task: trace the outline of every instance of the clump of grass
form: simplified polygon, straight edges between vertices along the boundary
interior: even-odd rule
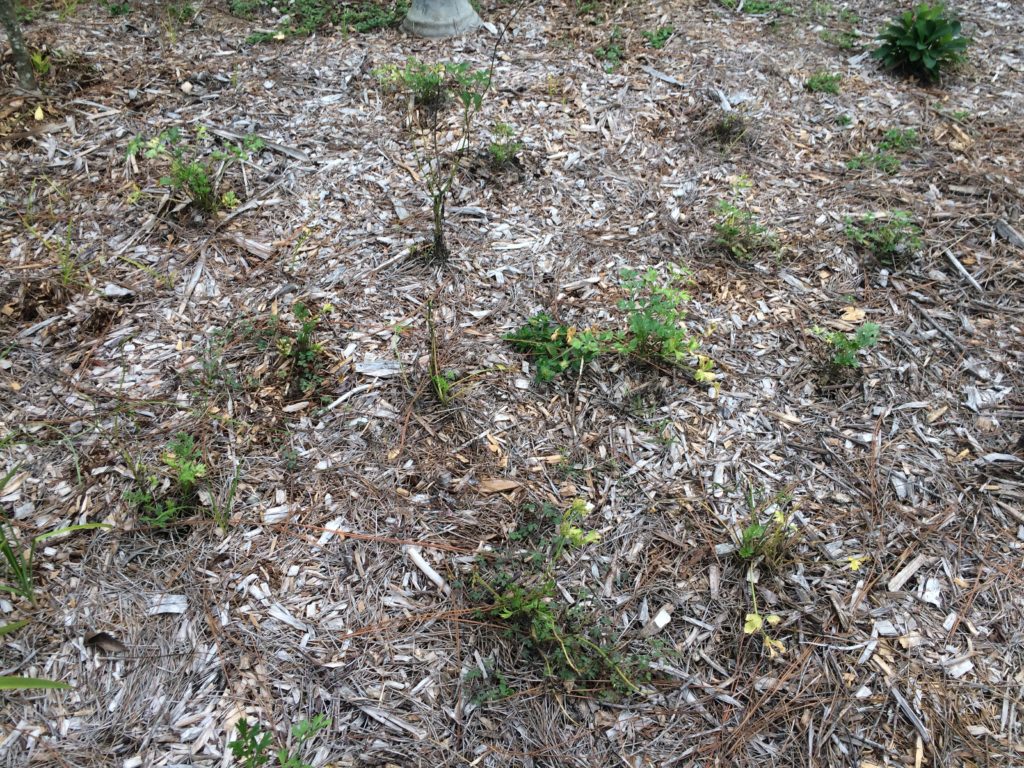
[[[22,676],[6,676],[0,676],[0,691],[17,690],[55,690],[68,689],[72,686],[62,682],[46,679]],[[0,638],[17,631],[28,624],[28,620],[20,620],[0,626]]]
[[[729,151],[736,145],[748,139],[750,132],[750,126],[747,119],[741,114],[734,111],[723,112],[718,118],[711,121],[706,130],[709,137],[725,151]]]
[[[804,85],[805,89],[811,92],[815,92],[826,93],[835,95],[840,92],[840,85],[842,78],[841,74],[822,71],[818,71],[808,78]]]
[[[770,0],[743,0],[741,6],[741,0],[718,0],[718,3],[723,7],[729,10],[735,10],[754,15],[760,15],[772,13],[776,13],[780,15],[792,15],[793,11],[792,6],[787,3]]]
[[[111,527],[102,523],[89,523],[67,526],[35,536],[30,541],[27,546],[18,540],[5,515],[0,512],[0,571],[6,581],[0,582],[0,593],[23,598],[34,604],[36,600],[34,570],[35,553],[39,544],[61,536],[79,531],[103,529]],[[0,494],[20,468],[16,466],[0,478]]]
[[[290,38],[308,36],[320,29],[328,27],[337,27],[346,32],[367,33],[398,26],[405,17],[409,6],[407,0],[395,0],[391,2],[377,2],[370,0],[351,2],[328,0],[229,0],[228,8],[233,15],[247,19],[253,19],[260,13],[276,9],[280,15],[281,21],[274,31],[260,31],[252,34],[246,39],[250,44],[286,40]]]

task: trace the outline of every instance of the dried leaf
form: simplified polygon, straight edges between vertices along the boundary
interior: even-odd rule
[[[859,307],[849,306],[844,309],[841,319],[847,322],[856,323],[863,321],[866,315],[865,311]]]
[[[112,635],[103,631],[90,633],[85,636],[84,643],[86,647],[93,647],[108,653],[121,653],[127,650],[125,645]]]

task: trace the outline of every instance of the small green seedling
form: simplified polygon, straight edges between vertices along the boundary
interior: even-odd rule
[[[594,53],[597,58],[605,63],[605,72],[610,73],[614,71],[619,67],[625,56],[624,50],[620,44],[622,36],[621,30],[615,26],[606,44],[595,49]]]
[[[293,304],[292,311],[299,328],[292,334],[278,332],[275,341],[275,346],[280,358],[278,369],[278,376],[287,380],[289,395],[300,396],[307,396],[316,390],[323,382],[323,347],[315,338],[320,321],[334,310],[330,304],[325,304],[317,311],[310,310],[304,303],[298,301]],[[273,325],[279,327],[279,323],[275,321]]]
[[[463,682],[472,686],[477,689],[472,698],[473,703],[478,705],[505,700],[515,694],[515,690],[500,669],[488,663],[487,668],[487,676],[493,679],[494,685],[484,686],[476,682],[483,680],[485,673],[478,667],[474,667],[466,672],[463,678]]]
[[[301,760],[300,755],[302,745],[320,731],[330,726],[331,720],[324,715],[318,714],[311,720],[304,720],[292,726],[291,732],[296,744],[294,751],[282,746],[272,755],[273,736],[257,722],[250,725],[244,717],[235,725],[239,736],[228,745],[235,759],[240,761],[243,768],[258,768],[269,765],[272,757],[276,757],[276,765],[282,768],[312,768],[311,765]]]
[[[111,17],[117,17],[130,15],[133,11],[133,8],[129,2],[108,2],[103,3]]]
[[[870,54],[887,69],[901,71],[927,81],[938,80],[943,69],[963,60],[967,48],[972,40],[961,35],[961,23],[950,16],[942,3],[931,4],[923,3],[905,12],[888,24],[879,37],[881,45]]]
[[[857,220],[847,220],[845,231],[850,240],[868,251],[884,266],[897,267],[908,263],[922,249],[921,231],[907,211],[894,211],[884,217],[868,214]]]
[[[833,350],[831,361],[834,366],[841,368],[856,369],[860,365],[858,357],[859,353],[876,345],[879,337],[880,326],[872,322],[865,322],[853,333],[849,334],[838,331],[828,331],[817,326],[811,329],[813,334],[827,343]]]
[[[126,153],[127,158],[136,158],[141,152],[145,159],[168,164],[168,174],[160,178],[160,184],[185,195],[197,209],[209,214],[225,207],[235,207],[239,202],[233,189],[219,193],[220,180],[228,166],[244,161],[264,148],[264,141],[256,136],[247,136],[240,142],[227,145],[224,149],[210,148],[209,132],[201,125],[195,132],[194,140],[189,143],[179,128],[175,127],[164,131],[149,140],[138,135],[130,141]]]
[[[879,143],[877,153],[861,153],[847,161],[847,168],[851,170],[859,170],[863,168],[872,168],[891,175],[897,174],[901,167],[901,162],[896,153],[905,153],[917,146],[918,138],[917,132],[913,129],[888,129]]]
[[[731,201],[722,199],[718,201],[716,210],[717,218],[713,225],[715,234],[714,243],[740,261],[749,262],[759,254],[776,250],[777,244],[773,233],[758,222],[753,213]]]
[[[819,71],[812,75],[804,84],[805,89],[811,92],[818,92],[836,95],[840,92],[840,85],[842,78],[841,74]]]
[[[43,50],[33,50],[30,55],[30,61],[33,70],[38,77],[44,77],[49,74],[52,68],[52,63],[50,58]]]
[[[197,12],[193,5],[188,2],[172,2],[167,7],[167,14],[170,19],[178,24],[183,25],[191,22],[195,17]]]
[[[666,44],[674,32],[674,28],[670,26],[664,26],[652,31],[644,31],[643,35],[649,46],[654,49],[662,49]]]
[[[905,152],[910,150],[917,146],[918,142],[918,135],[916,130],[910,129],[895,128],[887,130],[884,134],[879,146],[881,150],[886,151]]]
[[[179,432],[169,445],[162,458],[165,465],[169,467],[180,492],[183,496],[191,494],[194,490],[196,481],[206,476],[206,465],[198,460],[201,458],[192,436],[184,432]]]
[[[495,138],[488,146],[488,150],[491,157],[492,164],[497,168],[501,168],[517,163],[518,154],[524,146],[516,137],[515,129],[510,124],[498,122],[494,125],[492,132]]]
[[[159,473],[149,471],[143,464],[136,464],[134,472],[135,486],[124,494],[125,501],[139,509],[141,523],[159,528],[168,526],[196,509],[198,501],[197,482],[206,476],[206,466],[202,461],[193,437],[186,432],[179,432],[170,442],[160,458],[165,467],[166,487]]]
[[[468,596],[478,607],[478,617],[496,624],[515,640],[524,657],[542,663],[544,679],[564,685],[570,683],[579,691],[584,687],[622,693],[634,693],[640,690],[639,683],[649,679],[650,673],[644,658],[623,650],[619,632],[599,615],[587,596],[581,594],[573,605],[566,602],[556,584],[556,568],[569,553],[595,545],[600,539],[599,532],[583,528],[583,522],[592,509],[583,499],[576,499],[563,511],[546,505],[540,512],[540,520],[511,533],[508,538],[517,545],[514,552],[498,553],[493,561],[482,561],[474,573]],[[530,549],[522,552],[523,544]]]
[[[769,496],[763,501],[759,501],[759,494],[752,488],[746,492],[746,499],[749,512],[749,523],[739,531],[736,553],[741,560],[750,563],[764,563],[773,568],[779,567],[786,559],[798,534],[798,529],[793,523],[793,513],[790,509],[793,499],[788,490]]]

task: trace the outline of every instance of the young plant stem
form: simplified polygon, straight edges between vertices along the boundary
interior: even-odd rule
[[[473,120],[480,108],[483,97],[487,95],[492,85],[494,68],[498,50],[511,24],[525,5],[528,0],[520,0],[500,30],[492,49],[488,66],[486,83],[477,100],[471,99],[463,103],[463,138],[445,174],[442,170],[440,151],[438,140],[439,128],[437,107],[431,109],[431,148],[434,162],[425,164],[429,168],[426,178],[427,187],[432,203],[432,245],[431,258],[436,261],[444,261],[449,254],[445,236],[445,225],[446,201],[460,169],[463,152],[468,144]]]
[[[443,390],[439,379],[443,374],[438,358],[436,329],[433,318],[432,302],[428,301],[426,305],[426,318],[428,329],[430,347],[428,367],[428,372],[435,393],[443,403],[447,398],[447,392]]]

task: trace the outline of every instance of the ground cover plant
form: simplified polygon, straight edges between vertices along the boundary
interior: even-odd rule
[[[880,61],[884,67],[902,71],[928,81],[939,80],[942,70],[962,60],[971,40],[961,34],[961,23],[953,18],[942,3],[921,3],[889,23],[879,36],[881,45],[872,51],[872,57]]]
[[[857,219],[848,220],[845,231],[850,240],[870,253],[882,266],[897,267],[906,265],[922,248],[921,231],[907,211],[892,211],[887,216],[866,215]]]
[[[20,88],[12,56],[0,58],[0,477],[0,632],[0,678],[34,678],[2,691],[2,765],[397,765],[564,768],[621,765],[1017,766],[1024,731],[1018,703],[1024,584],[1020,562],[1024,255],[1020,199],[1023,6],[967,0],[946,6],[973,38],[968,65],[923,84],[897,78],[865,54],[888,21],[911,7],[858,0],[793,3],[789,14],[747,2],[523,4],[510,45],[493,46],[511,6],[491,0],[477,6],[486,27],[443,41],[326,20],[306,36],[301,3],[259,4],[245,20],[220,3],[131,3],[131,14],[112,16],[109,4],[59,1],[22,10],[26,50],[38,52],[38,90]],[[445,260],[429,259],[434,210],[427,174],[446,180],[454,162],[459,169],[444,198]],[[464,106],[450,64],[491,75],[466,134]],[[216,210],[202,210],[184,173],[173,186],[175,150],[205,171]],[[804,89],[816,72],[843,75],[838,95]],[[623,52],[613,72],[594,53],[612,42]],[[147,158],[148,143],[177,127],[181,137]],[[320,715],[331,723],[308,738],[292,729]]]
[[[196,131],[192,141],[187,140],[182,131],[176,127],[167,130],[152,138],[137,137],[128,143],[127,156],[130,161],[142,154],[145,159],[155,161],[167,168],[167,174],[160,177],[160,184],[182,194],[200,211],[210,214],[222,209],[231,209],[238,205],[239,200],[234,189],[223,189],[222,178],[225,171],[232,164],[246,161],[250,156],[263,148],[262,140],[254,136],[248,136],[241,142],[230,144],[224,149],[212,148],[208,131],[201,125]]]
[[[642,34],[650,47],[654,49],[660,49],[664,47],[675,31],[673,27],[669,26],[663,26],[651,31],[646,31]]]
[[[918,141],[917,130],[911,129],[892,128],[885,131],[875,152],[860,153],[847,161],[846,167],[851,170],[859,170],[865,168],[872,168],[891,175],[897,174],[902,166],[900,158],[916,146]]]
[[[857,369],[860,365],[859,354],[873,347],[877,344],[880,331],[880,325],[870,322],[865,322],[857,328],[856,332],[846,333],[839,331],[828,331],[816,325],[812,330],[813,334],[828,344],[831,349],[831,363],[838,368]]]
[[[330,719],[322,715],[317,715],[309,720],[302,720],[292,726],[291,733],[296,743],[294,748],[281,747],[275,751],[272,746],[273,736],[258,722],[251,724],[243,717],[236,725],[237,738],[228,744],[233,755],[246,768],[260,768],[266,765],[276,765],[282,768],[312,768],[311,764],[305,762],[300,758],[301,746],[319,732],[330,726]],[[276,758],[276,762],[271,762],[272,757]]]
[[[257,31],[250,34],[246,40],[251,43],[280,42],[290,38],[308,36],[325,27],[338,27],[344,32],[368,33],[397,26],[408,11],[408,3],[401,0],[390,2],[377,2],[373,0],[362,2],[328,2],[324,0],[288,0],[284,3],[274,3],[269,0],[230,0],[228,6],[231,13],[243,19],[252,19],[269,14],[278,15],[274,31]]]
[[[494,622],[513,638],[525,657],[540,663],[543,679],[561,683],[572,682],[577,689],[635,694],[650,677],[645,656],[631,652],[615,635],[614,629],[585,596],[574,602],[563,601],[557,587],[557,573],[562,557],[600,541],[600,533],[582,528],[592,507],[582,499],[576,499],[563,510],[547,505],[539,509],[528,509],[526,523],[510,533],[510,551],[482,559],[467,585],[467,596],[472,603],[479,604],[478,614],[481,619]],[[515,545],[523,546],[526,550],[515,551]]]
[[[805,83],[805,87],[808,91],[826,93],[835,95],[839,93],[842,76],[838,74],[819,71],[812,75]]]
[[[530,318],[525,325],[505,337],[513,347],[534,357],[538,381],[549,381],[564,373],[579,375],[587,364],[602,354],[614,354],[648,363],[689,364],[695,382],[714,381],[713,362],[698,353],[702,339],[689,333],[684,324],[686,316],[685,304],[691,299],[686,287],[689,281],[687,271],[671,266],[664,275],[652,267],[645,271],[623,270],[620,284],[626,296],[618,302],[618,307],[625,315],[625,328],[579,328],[556,324],[548,314],[541,312]]]

